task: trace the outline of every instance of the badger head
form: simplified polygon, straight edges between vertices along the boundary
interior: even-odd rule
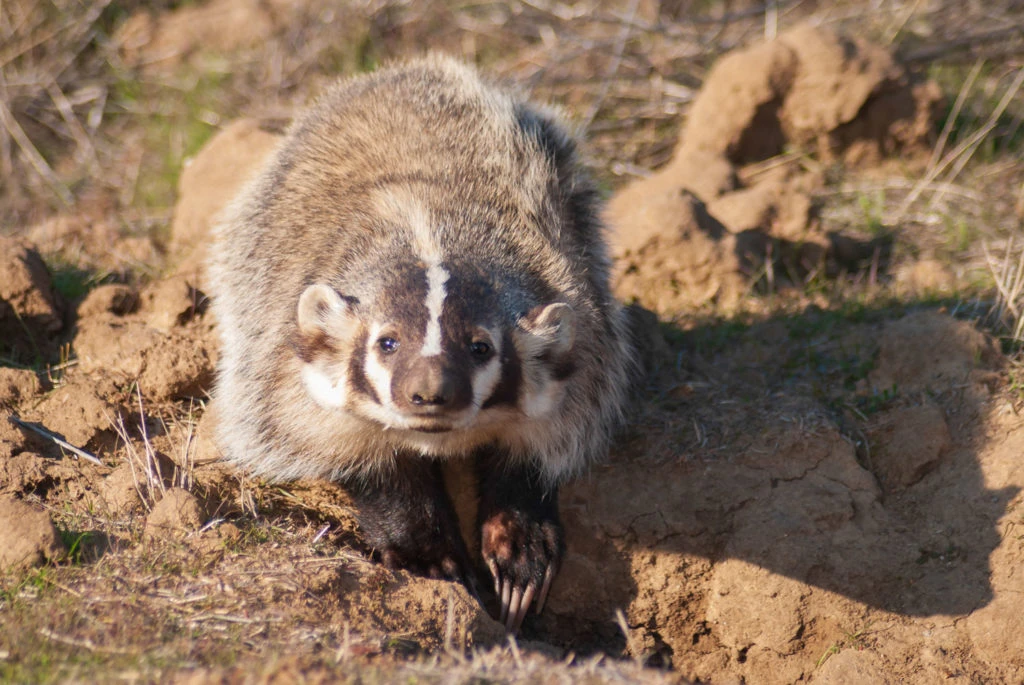
[[[575,316],[571,306],[563,302],[534,304],[524,311],[509,311],[507,292],[505,298],[480,272],[437,263],[398,266],[372,298],[351,297],[322,282],[307,286],[297,303],[297,347],[304,389],[322,406],[346,411],[390,429],[421,434],[486,433],[515,415],[539,419],[556,412],[564,395],[564,383],[572,368],[570,358],[575,340]]]

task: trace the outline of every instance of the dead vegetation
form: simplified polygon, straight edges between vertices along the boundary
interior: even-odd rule
[[[15,0],[0,5],[0,231],[34,242],[53,279],[17,293],[38,308],[31,320],[7,316],[15,276],[0,282],[0,406],[99,456],[101,464],[67,460],[59,446],[0,420],[0,496],[27,502],[54,521],[64,557],[0,580],[0,680],[85,681],[118,677],[144,681],[366,680],[607,682],[743,678],[763,682],[958,678],[1011,683],[1023,674],[1018,597],[1020,475],[1015,467],[1024,384],[1020,353],[1024,311],[1023,16],[1017,2],[837,2],[427,2],[292,0],[137,3]],[[546,615],[528,623],[522,643],[507,640],[462,588],[387,573],[364,561],[347,496],[329,483],[253,483],[217,464],[201,405],[214,359],[197,273],[174,270],[201,235],[176,244],[171,227],[181,166],[238,115],[286,117],[334,77],[429,49],[453,52],[563,108],[586,131],[587,153],[608,195],[665,173],[677,160],[677,135],[694,113],[699,94],[726,53],[783,35],[805,22],[882,47],[918,82],[933,80],[943,96],[919,154],[885,155],[862,167],[795,136],[762,157],[729,160],[729,192],[692,189],[683,211],[701,231],[737,236],[729,203],[748,208],[766,179],[798,199],[807,233],[779,234],[779,206],[760,220],[754,261],[711,272],[738,284],[730,303],[675,276],[704,267],[662,263],[681,254],[656,244],[634,267],[649,280],[633,296],[662,315],[642,328],[646,366],[656,372],[612,462],[569,490],[566,501],[572,555]],[[802,266],[791,256],[814,242],[824,251]],[[28,256],[6,274],[33,279]],[[624,204],[632,220],[646,203]]]

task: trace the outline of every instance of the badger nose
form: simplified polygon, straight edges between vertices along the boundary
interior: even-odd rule
[[[457,411],[467,406],[472,394],[467,378],[463,378],[456,370],[438,360],[422,360],[407,372],[398,382],[394,396],[412,412],[426,414],[438,414],[449,411]]]
[[[406,386],[406,393],[409,403],[415,407],[425,409],[442,407],[450,402],[453,394],[454,386],[444,369],[435,364],[426,364],[412,373]]]

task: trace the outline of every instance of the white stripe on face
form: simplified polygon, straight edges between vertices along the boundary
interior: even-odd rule
[[[371,330],[371,334],[368,338],[368,347],[366,351],[364,365],[364,372],[375,392],[381,405],[393,411],[394,407],[391,395],[391,374],[389,370],[382,366],[373,347],[382,330],[382,326],[376,326]]]
[[[435,262],[430,265],[426,273],[428,284],[428,288],[425,302],[429,315],[423,346],[420,352],[421,356],[427,357],[441,354],[441,333],[440,320],[446,295],[445,285],[449,278],[449,274],[439,263]]]
[[[500,358],[497,354],[488,361],[486,365],[475,374],[472,379],[473,393],[473,403],[474,407],[479,408],[490,398],[501,379],[502,367]]]
[[[502,349],[501,340],[501,332],[497,330],[482,329],[490,340],[493,348],[493,356],[483,367],[475,371],[472,377],[473,399],[473,404],[478,410],[490,398],[501,379],[502,371],[501,355]]]

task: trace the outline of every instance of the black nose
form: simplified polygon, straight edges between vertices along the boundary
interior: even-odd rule
[[[439,408],[449,403],[452,397],[453,389],[449,370],[442,365],[432,361],[418,364],[409,374],[405,386],[405,392],[409,403],[415,407],[425,409]]]
[[[399,406],[404,406],[410,411],[426,414],[438,414],[450,411],[458,411],[469,405],[472,398],[472,390],[469,377],[441,358],[416,359],[409,367],[400,370],[394,378],[393,395]]]
[[[448,398],[445,394],[424,392],[423,394],[414,391],[410,399],[412,404],[418,406],[442,406],[448,402]]]

